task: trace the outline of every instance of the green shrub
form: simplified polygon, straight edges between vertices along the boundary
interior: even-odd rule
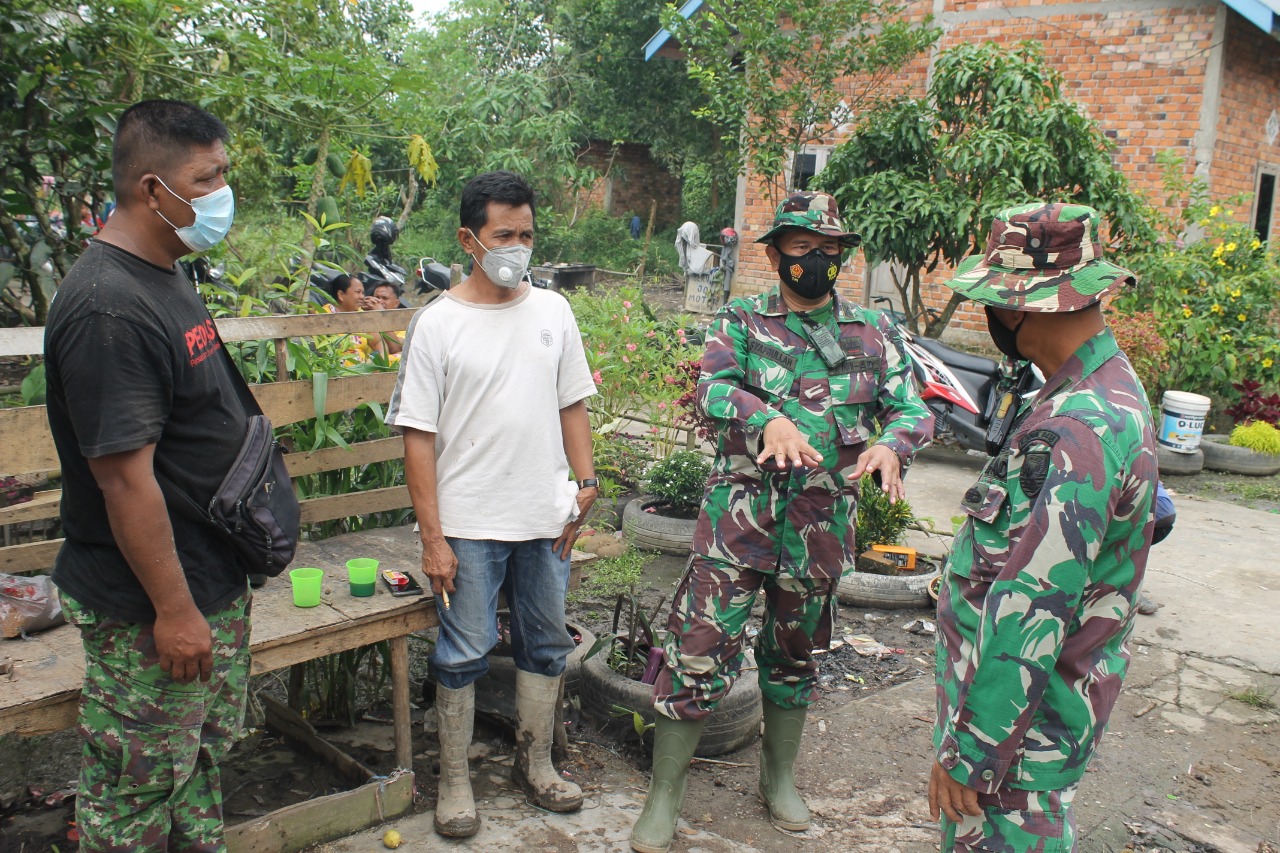
[[[1247,448],[1256,452],[1280,456],[1280,430],[1271,424],[1264,421],[1254,421],[1236,426],[1231,433],[1229,444]]]
[[[653,464],[644,478],[644,489],[646,493],[663,502],[673,510],[690,512],[699,509],[711,468],[709,460],[699,452],[686,450],[675,452]]]
[[[901,500],[891,504],[887,495],[877,487],[872,476],[863,476],[860,486],[860,497],[857,508],[856,553],[860,555],[873,544],[900,545],[904,532],[914,520],[913,510],[907,501]]]

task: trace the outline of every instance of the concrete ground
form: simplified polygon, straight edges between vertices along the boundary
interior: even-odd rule
[[[1082,784],[1077,811],[1082,853],[1165,850],[1252,853],[1280,850],[1280,714],[1265,702],[1280,702],[1280,517],[1224,503],[1177,497],[1178,519],[1172,535],[1152,552],[1145,592],[1163,606],[1154,617],[1139,617],[1133,641],[1133,666],[1101,751]],[[932,680],[924,678],[812,715],[798,766],[801,787],[816,818],[813,830],[788,836],[771,828],[755,795],[757,746],[724,757],[730,764],[696,764],[675,849],[684,853],[811,851],[928,853],[937,849],[937,830],[927,817],[925,790],[934,706]],[[611,751],[589,744],[574,746],[572,768],[590,795],[587,807],[575,815],[546,815],[527,805],[508,780],[510,757],[477,743],[473,773],[484,825],[470,841],[448,841],[434,834],[430,810],[330,844],[328,851],[378,850],[384,830],[395,827],[408,851],[622,851],[645,794],[646,776]],[[916,465],[908,484],[914,510],[948,531],[960,496],[976,475],[981,460],[956,452],[930,449]],[[930,550],[945,548],[946,539],[914,537],[917,545]]]

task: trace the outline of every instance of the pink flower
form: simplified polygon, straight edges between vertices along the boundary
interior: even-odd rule
[[[636,351],[637,345],[633,343],[626,344],[626,349],[629,351]]]
[[[652,427],[649,429],[649,433],[654,434],[658,433],[658,428],[656,427]]]
[[[630,360],[628,356],[623,356],[621,360],[625,363],[630,363]]]
[[[661,410],[666,408],[667,404],[661,401],[657,404],[657,408]]]
[[[594,383],[598,385],[603,383],[603,382],[600,370],[595,370],[592,375]]]
[[[656,337],[656,332],[652,330],[648,331],[645,336],[648,338],[651,338]]]
[[[629,323],[630,321],[629,315],[624,315],[622,319],[624,323]]]
[[[623,304],[622,302],[624,308],[629,309],[632,307],[632,303],[629,301],[623,301]]]

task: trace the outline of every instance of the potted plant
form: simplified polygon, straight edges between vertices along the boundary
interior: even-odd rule
[[[1250,380],[1232,384],[1240,394],[1240,399],[1225,411],[1238,423],[1229,435],[1205,435],[1201,444],[1205,469],[1254,476],[1270,476],[1280,472],[1280,431],[1275,426],[1280,420],[1280,394],[1264,394],[1262,383]]]
[[[587,654],[581,670],[580,697],[582,710],[598,719],[624,719],[642,741],[655,722],[652,693],[663,659],[662,644],[651,626],[665,603],[664,597],[650,613],[646,613],[633,594],[623,593],[616,602],[612,632],[598,638]],[[695,754],[701,757],[710,757],[739,749],[756,738],[762,716],[762,697],[752,661],[749,656],[744,671],[710,715]]]
[[[928,606],[931,599],[928,586],[938,575],[936,566],[932,562],[921,559],[916,562],[914,569],[897,571],[891,574],[878,574],[855,569],[845,572],[837,587],[837,597],[842,604],[890,609]],[[860,497],[857,508],[856,553],[861,554],[873,545],[901,545],[905,530],[916,520],[909,504],[902,499],[892,504],[870,476],[864,476],[860,484]]]
[[[623,529],[629,540],[637,547],[674,554],[687,554],[691,545],[701,502],[711,468],[709,460],[699,452],[686,450],[675,452],[652,464],[642,482],[644,494],[628,503],[623,513]]]

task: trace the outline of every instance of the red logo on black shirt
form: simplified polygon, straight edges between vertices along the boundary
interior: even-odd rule
[[[190,358],[189,362],[192,367],[198,365],[222,346],[213,321],[209,319],[187,331],[184,335]]]

